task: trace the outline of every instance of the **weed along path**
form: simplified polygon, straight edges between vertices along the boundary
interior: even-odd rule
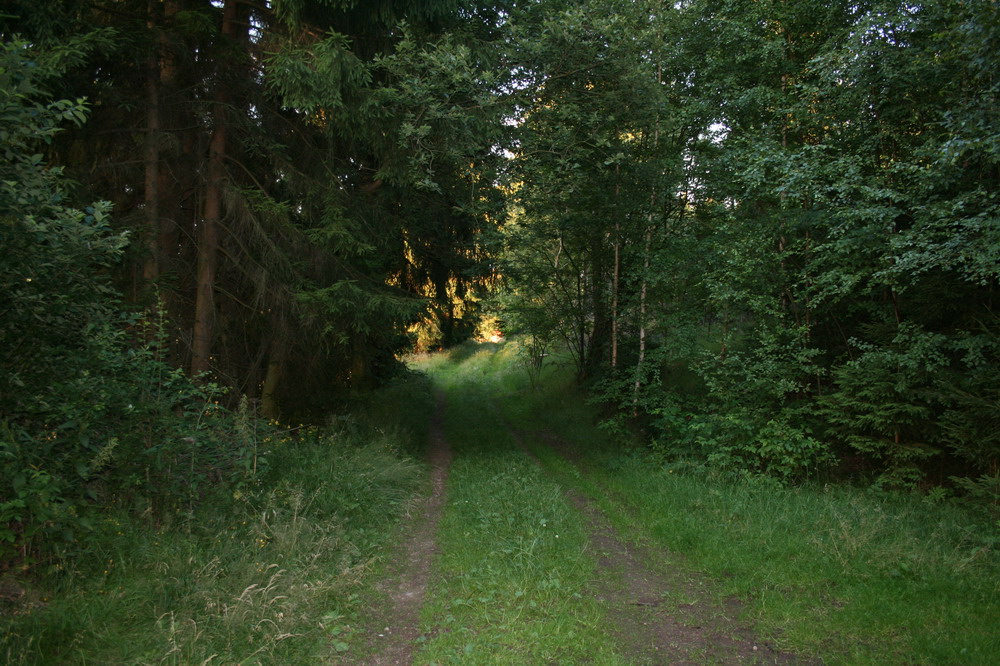
[[[429,495],[411,511],[411,519],[394,554],[389,577],[379,586],[384,598],[384,605],[371,624],[369,642],[374,654],[365,663],[381,666],[410,664],[420,636],[420,615],[438,548],[437,533],[445,503],[445,487],[453,455],[443,430],[443,416],[445,409],[445,396],[439,393],[429,432],[429,462],[431,466],[431,486]]]

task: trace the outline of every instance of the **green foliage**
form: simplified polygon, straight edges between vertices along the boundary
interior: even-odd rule
[[[956,454],[965,460],[976,470],[995,474],[1000,464],[1000,412],[997,408],[1000,397],[1000,340],[995,333],[996,318],[983,332],[964,336],[950,341],[951,353],[959,359],[954,370],[945,376],[941,389],[947,405],[940,419],[943,440]]]
[[[0,50],[0,132],[4,132],[6,157],[0,169],[0,243],[5,249],[0,265],[0,416],[0,556],[6,562],[19,557],[24,564],[86,547],[100,507],[117,504],[145,511],[158,520],[188,515],[212,487],[222,482],[238,487],[264,468],[253,449],[259,434],[248,432],[249,414],[235,420],[217,404],[222,390],[214,384],[197,384],[167,362],[167,334],[164,321],[147,321],[124,314],[107,272],[122,255],[128,236],[110,230],[107,203],[75,208],[68,204],[69,183],[59,168],[49,168],[35,149],[52,138],[62,121],[80,122],[86,115],[84,102],[46,102],[45,85],[60,72],[55,63],[74,59],[60,52],[39,51],[14,40]]]
[[[117,2],[67,0],[52,6],[16,0],[0,17],[4,38],[21,32],[29,44],[58,51],[52,87],[65,97],[88,99],[91,121],[35,151],[77,181],[72,194],[113,202],[115,229],[128,229],[133,240],[116,265],[105,269],[131,306],[150,309],[163,300],[169,347],[160,351],[174,367],[195,361],[198,373],[210,366],[212,380],[232,390],[223,402],[234,409],[241,393],[262,397],[269,415],[315,413],[350,390],[384,381],[400,368],[395,356],[407,346],[406,328],[421,318],[435,321],[447,345],[474,329],[477,298],[495,273],[485,263],[496,204],[496,136],[503,132],[497,100],[496,50],[489,47],[499,8],[485,7],[469,22],[455,1],[369,2]]]
[[[502,297],[496,304],[498,313],[502,318],[505,336],[516,337],[520,358],[525,369],[532,381],[533,386],[537,384],[543,365],[558,343],[559,333],[556,322],[552,319],[552,313],[545,308],[544,302],[533,301],[523,290],[516,298]]]
[[[840,366],[834,373],[835,388],[820,399],[826,420],[846,443],[871,458],[882,461],[886,469],[879,478],[880,482],[894,484],[911,484],[921,478],[920,464],[939,453],[940,435],[935,421],[938,393],[933,384],[934,375],[947,363],[941,349],[944,337],[931,335],[906,326],[898,333],[889,349],[861,344],[857,358]]]
[[[73,430],[74,424],[64,425],[65,394],[73,393],[71,405],[88,413],[85,418],[99,415],[101,403],[89,403],[76,391],[93,387],[92,372],[104,372],[103,362],[113,334],[114,294],[103,271],[120,256],[127,237],[109,230],[106,203],[76,209],[66,203],[66,182],[58,168],[49,168],[36,151],[40,143],[49,142],[64,121],[82,122],[86,108],[83,100],[47,102],[44,87],[59,71],[57,63],[80,53],[69,48],[70,54],[37,52],[24,42],[9,41],[0,48],[0,134],[3,138],[5,158],[0,166],[0,244],[5,248],[0,265],[0,368],[0,421],[4,520],[0,527],[4,560],[16,547],[26,551],[30,543],[71,541],[77,528],[85,525],[68,495],[74,492],[74,480],[88,474],[87,463],[101,444],[84,437],[63,439],[59,430]]]
[[[374,67],[388,82],[375,92],[373,100],[382,109],[392,114],[396,144],[381,170],[381,176],[412,183],[418,189],[442,192],[441,179],[461,174],[463,166],[472,160],[483,160],[486,152],[502,135],[500,124],[505,107],[499,103],[495,91],[502,77],[486,68],[474,46],[461,41],[461,35],[447,35],[431,43],[404,22],[401,39],[392,51],[375,59]]]
[[[0,167],[0,241],[5,249],[0,268],[0,307],[5,314],[0,329],[0,363],[5,371],[0,382],[0,399],[8,411],[30,411],[44,404],[48,385],[65,377],[70,366],[82,370],[99,351],[102,328],[113,316],[113,292],[103,271],[120,256],[127,237],[111,231],[107,221],[108,204],[98,203],[79,210],[66,204],[66,182],[58,168],[50,168],[36,150],[41,143],[49,142],[63,121],[81,122],[87,109],[83,100],[48,102],[42,86],[58,73],[44,57],[30,49],[25,42],[5,42],[0,55],[0,134],[3,138],[5,159]]]
[[[291,46],[277,51],[268,59],[269,85],[280,92],[286,104],[310,115],[318,115],[322,112],[324,119],[343,123],[347,121],[352,113],[358,113],[360,92],[371,80],[370,72],[363,62],[350,50],[350,41],[346,35],[332,33],[318,43],[310,44],[308,48]]]
[[[257,445],[275,430],[259,424],[246,406],[235,416],[219,405],[221,390],[213,384],[197,384],[159,358],[160,350],[155,344],[127,345],[122,332],[104,331],[100,363],[50,385],[45,401],[29,416],[18,412],[5,429],[0,476],[5,487],[13,490],[13,499],[5,503],[7,521],[0,532],[11,548],[3,554],[9,558],[16,548],[24,555],[49,557],[64,550],[75,551],[86,546],[98,507],[117,504],[165,521],[192,519],[194,508],[219,486],[239,489],[253,486],[267,466],[266,454]],[[155,324],[147,324],[153,337],[156,333]]]
[[[895,487],[995,474],[997,457],[994,359],[998,228],[996,75],[997,9],[993,4],[936,0],[916,8],[893,4],[695,1],[664,14],[643,4],[594,0],[573,5],[549,4],[512,16],[512,35],[524,39],[526,93],[513,173],[508,276],[517,296],[544,320],[532,329],[557,332],[575,356],[581,375],[603,375],[598,396],[619,408],[617,432],[640,428],[669,456],[690,456],[724,469],[770,473],[786,481],[834,470]],[[598,18],[614,6],[614,19]],[[693,370],[701,381],[686,386]],[[706,339],[712,352],[697,351]]]
[[[804,479],[818,475],[833,459],[828,446],[810,435],[809,431],[793,421],[794,416],[783,412],[776,418],[762,423],[752,414],[737,410],[705,415],[685,414],[683,423],[678,423],[676,414],[668,408],[661,408],[657,414],[660,418],[657,425],[665,431],[654,444],[654,449],[669,460],[699,458],[711,467],[731,477],[744,477],[758,474],[772,477],[780,482],[800,482]],[[682,438],[679,442],[670,437],[671,431],[679,431]],[[682,446],[685,440],[690,444],[686,447]]]

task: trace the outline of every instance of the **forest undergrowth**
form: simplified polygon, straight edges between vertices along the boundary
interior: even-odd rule
[[[86,552],[36,566],[27,577],[5,573],[0,628],[0,661],[6,664],[101,664],[314,663],[348,647],[344,641],[396,524],[422,486],[426,473],[419,461],[427,431],[424,416],[432,401],[426,381],[411,376],[354,405],[353,412],[333,418],[328,427],[279,429],[285,435],[259,442],[262,468],[252,485],[235,490],[228,483],[207,494],[190,512],[159,516],[109,508],[98,518],[96,532],[88,536]]]

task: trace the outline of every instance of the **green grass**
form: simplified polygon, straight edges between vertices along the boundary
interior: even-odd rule
[[[927,507],[914,498],[889,498],[851,489],[780,489],[762,484],[709,482],[638,461],[606,467],[596,475],[634,511],[634,518],[654,540],[686,555],[691,565],[722,581],[726,592],[748,599],[751,618],[789,649],[821,655],[829,663],[992,663],[1000,649],[995,627],[1000,625],[997,555],[975,546],[975,528],[964,512],[951,507]],[[607,457],[594,456],[594,469],[610,462]]]
[[[607,633],[603,609],[587,590],[595,565],[586,547],[587,534],[579,514],[569,505],[560,486],[547,477],[536,463],[523,453],[495,407],[494,396],[505,393],[519,376],[511,370],[509,353],[466,354],[461,367],[437,358],[425,359],[418,365],[432,370],[447,393],[446,434],[455,455],[448,482],[448,500],[440,526],[438,571],[423,612],[426,643],[416,657],[417,663],[504,664],[573,663],[625,664],[614,652],[614,642]]]
[[[516,344],[465,346],[456,352],[415,360],[448,395],[447,434],[455,453],[439,540],[441,551],[426,605],[418,663],[627,663],[610,632],[608,616],[587,585],[596,572],[583,519],[565,500],[565,486],[592,497],[624,537],[666,547],[687,571],[705,576],[708,595],[741,597],[747,620],[785,649],[832,664],[993,664],[1000,653],[1000,569],[995,526],[956,504],[840,486],[784,488],[764,480],[725,481],[689,467],[667,466],[634,441],[616,440],[593,424],[593,409],[575,389],[567,369],[550,364],[536,390],[517,361]],[[422,454],[433,397],[428,381],[412,378],[389,387],[371,402],[357,404],[330,429],[289,441],[266,443],[268,467],[259,487],[207,497],[192,519],[105,513],[89,552],[58,562],[24,583],[26,602],[0,607],[0,662],[8,664],[227,663],[324,663],[339,651],[357,660],[365,648],[357,633],[380,600],[374,585],[402,514],[427,482],[426,469],[413,460]],[[569,462],[546,446],[538,431],[553,432],[578,450],[578,462]],[[541,462],[539,466],[521,450],[512,426]],[[0,579],[0,590],[9,589],[10,572]]]
[[[260,445],[269,449],[268,468],[258,488],[206,498],[192,520],[154,521],[122,512],[105,514],[87,555],[56,564],[50,572],[27,583],[29,602],[0,618],[0,662],[11,664],[85,664],[320,663],[344,648],[369,596],[371,581],[398,519],[426,477],[424,468],[400,451],[421,449],[431,394],[424,380],[391,386],[376,403],[337,421],[336,427]],[[399,404],[404,395],[407,402],[389,419],[385,405]]]
[[[465,351],[461,375],[487,388],[488,401],[524,430],[551,430],[578,448],[581,466],[570,464],[537,442],[531,445],[553,478],[592,497],[624,535],[664,546],[681,557],[686,568],[708,575],[718,596],[736,595],[743,600],[747,620],[785,649],[835,664],[993,664],[1000,651],[1000,564],[993,526],[956,503],[931,503],[917,495],[893,495],[845,486],[783,488],[762,478],[736,482],[715,478],[703,471],[667,466],[634,442],[617,440],[594,426],[593,410],[576,391],[567,373],[550,367],[539,391],[529,390],[526,377],[512,363],[512,349],[487,349],[479,356]],[[456,393],[470,395],[468,388],[455,388]]]

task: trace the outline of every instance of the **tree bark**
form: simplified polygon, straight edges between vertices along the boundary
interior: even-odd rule
[[[612,329],[607,292],[606,291],[608,274],[607,263],[607,251],[604,233],[594,235],[590,251],[590,278],[585,285],[591,305],[592,318],[585,373],[585,377],[597,376],[605,365],[609,357],[609,340]]]
[[[432,265],[431,271],[434,288],[434,297],[440,306],[439,317],[439,328],[441,335],[440,346],[445,349],[454,343],[454,306],[448,290],[448,269],[440,262],[435,260]]]
[[[350,336],[351,345],[350,387],[355,390],[364,390],[372,388],[373,384],[369,354],[368,342],[362,333],[355,331]]]
[[[640,290],[639,315],[639,346],[633,397],[633,416],[638,416],[638,407],[639,393],[641,388],[646,349],[646,337],[647,333],[646,320],[648,281],[653,225],[652,214],[645,233],[644,246],[643,272]]]
[[[207,168],[207,179],[202,218],[198,226],[195,318],[192,336],[192,354],[190,370],[192,377],[210,371],[216,313],[214,296],[217,270],[223,194],[226,174],[225,165],[228,119],[227,114],[230,99],[226,85],[219,80],[213,99],[213,130],[209,146]],[[226,0],[223,10],[221,34],[223,40],[235,36],[238,4],[236,0]]]
[[[174,292],[164,284],[164,276],[172,274],[178,253],[178,220],[181,216],[180,204],[182,200],[183,180],[179,179],[180,174],[186,171],[189,179],[192,170],[184,168],[177,160],[176,151],[164,150],[162,140],[169,133],[176,133],[180,124],[176,107],[178,69],[176,55],[168,35],[173,20],[181,8],[176,0],[162,1],[163,10],[161,30],[158,36],[159,49],[158,54],[158,120],[161,140],[157,144],[157,206],[158,222],[156,230],[157,236],[157,252],[158,291],[169,312],[176,314],[177,303]]]
[[[614,255],[613,264],[612,287],[611,318],[612,333],[611,338],[611,369],[617,368],[619,327],[618,315],[619,299],[620,265],[621,235],[620,220],[616,219],[615,224]],[[620,184],[617,180],[620,172],[620,166],[616,164],[615,200],[617,205],[620,198]]]
[[[271,333],[275,336],[271,339],[267,368],[261,392],[261,414],[270,419],[278,419],[280,415],[279,403],[277,398],[284,368],[284,350],[280,335],[276,333]]]
[[[160,107],[160,80],[161,74],[159,46],[159,39],[156,39],[157,46],[153,48],[147,60],[146,90],[147,104],[147,124],[144,149],[144,215],[146,223],[145,231],[147,256],[143,268],[143,278],[147,285],[157,282],[160,272],[160,250],[159,246],[160,230],[160,204],[159,197],[160,175],[159,135],[161,130]],[[148,0],[147,5],[148,16],[147,24],[153,34],[159,27],[157,11],[159,3],[154,0]]]
[[[643,375],[643,367],[645,362],[647,329],[646,324],[647,297],[651,247],[655,212],[658,196],[658,186],[655,182],[650,197],[650,212],[647,219],[647,226],[644,239],[643,268],[640,291],[639,318],[639,346],[633,396],[633,417],[638,416],[638,404]],[[653,132],[653,142],[654,150],[658,148],[660,137],[658,113]],[[662,84],[662,66],[657,67],[657,82]]]

